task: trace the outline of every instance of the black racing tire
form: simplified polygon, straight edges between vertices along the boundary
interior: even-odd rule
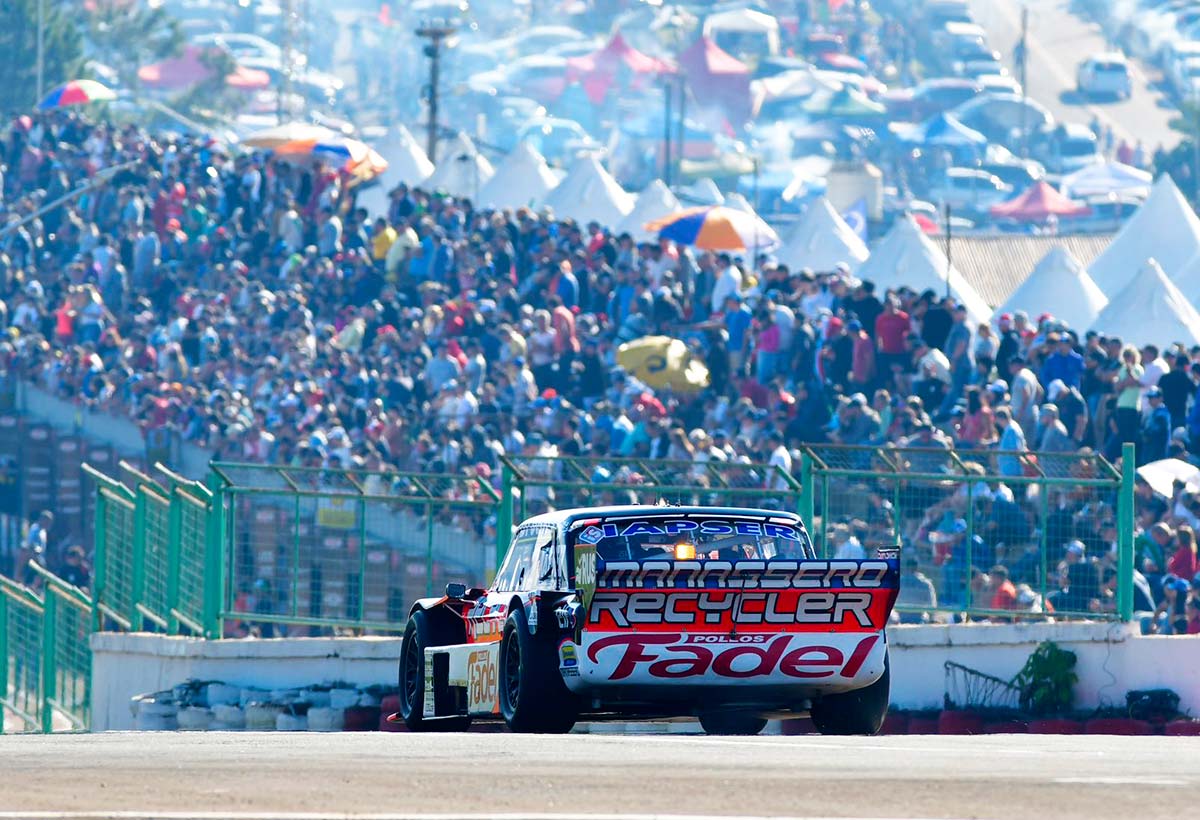
[[[712,711],[699,713],[698,720],[706,734],[711,735],[743,736],[756,735],[760,733],[766,725],[767,720],[751,712],[737,711]]]
[[[400,714],[409,730],[416,732],[448,732],[465,731],[472,721],[469,716],[438,719],[427,719],[423,717],[424,703],[425,671],[424,650],[428,647],[451,645],[461,642],[461,636],[456,636],[450,625],[428,612],[417,610],[410,617],[403,637],[398,674]]]
[[[811,719],[819,732],[828,735],[876,735],[881,729],[888,710],[890,697],[890,662],[885,654],[884,669],[880,678],[868,686],[857,690],[825,696],[814,701],[810,711]]]
[[[567,688],[558,667],[557,647],[554,634],[549,629],[530,634],[524,609],[516,604],[508,617],[501,640],[499,670],[499,698],[501,714],[509,728],[514,732],[559,734],[569,732],[577,721],[579,710],[578,700]]]

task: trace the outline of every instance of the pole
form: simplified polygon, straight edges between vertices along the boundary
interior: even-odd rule
[[[1122,448],[1121,484],[1117,507],[1117,523],[1118,527],[1117,540],[1118,565],[1117,586],[1117,611],[1119,619],[1127,622],[1132,619],[1133,609],[1133,589],[1132,585],[1134,566],[1134,499],[1136,470],[1135,455],[1135,446],[1131,443],[1125,443]]]
[[[685,79],[681,74],[678,79],[679,95],[677,129],[677,143],[676,160],[680,167],[682,176],[682,163],[685,158],[685,153],[684,149],[686,128],[685,123],[686,95],[687,97]]]
[[[37,103],[42,101],[44,93],[44,41],[45,19],[45,0],[38,0],[37,17],[36,94]]]
[[[951,223],[952,209],[948,202],[944,204],[945,237],[945,253],[947,261],[946,276],[946,295],[948,299],[951,295],[950,275],[952,268],[952,227]]]
[[[436,158],[440,70],[440,56],[443,40],[455,32],[457,28],[447,25],[425,25],[414,32],[419,36],[429,41],[424,50],[425,55],[430,58],[430,75],[428,92],[429,114],[427,141],[427,154],[431,161],[437,162]]]
[[[1021,14],[1021,32],[1019,44],[1019,70],[1021,86],[1022,107],[1021,118],[1021,145],[1023,157],[1028,157],[1027,96],[1027,62],[1028,6],[1023,4]]]
[[[664,81],[663,87],[664,101],[664,127],[663,150],[663,178],[666,185],[670,186],[671,182],[672,152],[672,127],[673,121],[672,112],[673,84],[669,79]]]
[[[758,280],[757,259],[759,252],[758,210],[759,188],[759,168],[760,160],[756,155],[753,159],[753,182],[752,195],[755,214],[754,227],[754,239],[753,256],[750,263],[750,269]]]
[[[1192,97],[1193,112],[1193,121],[1195,128],[1193,134],[1193,182],[1195,186],[1195,191],[1196,201],[1200,203],[1200,93],[1194,93]]]

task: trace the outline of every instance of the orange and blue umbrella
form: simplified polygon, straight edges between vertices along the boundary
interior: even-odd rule
[[[725,206],[717,205],[694,207],[646,224],[644,228],[648,231],[657,233],[660,239],[668,239],[680,244],[690,245],[702,250],[729,251],[756,249],[761,252],[770,250],[781,243],[775,231],[757,215]]]
[[[387,161],[375,151],[360,140],[332,135],[325,139],[303,139],[288,141],[273,148],[276,155],[283,156],[305,156],[324,161],[341,170],[366,180],[382,174],[388,167]]]
[[[37,106],[39,110],[43,110],[90,103],[115,100],[117,96],[115,92],[95,80],[82,79],[69,81],[52,90]]]

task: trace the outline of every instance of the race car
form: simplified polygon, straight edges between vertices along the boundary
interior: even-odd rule
[[[400,719],[413,731],[462,731],[475,719],[502,719],[514,732],[567,732],[578,721],[656,719],[694,716],[709,734],[758,734],[770,718],[809,714],[818,730],[827,734],[874,734],[881,728],[889,703],[889,667],[885,627],[899,590],[898,549],[884,549],[863,560],[818,560],[802,520],[791,512],[719,507],[622,506],[555,511],[528,519],[519,526],[493,583],[486,589],[450,583],[443,597],[418,600],[410,611],[399,664]]]

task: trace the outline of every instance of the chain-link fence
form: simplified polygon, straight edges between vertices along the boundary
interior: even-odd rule
[[[95,626],[93,603],[86,593],[68,585],[44,570],[40,570],[41,594],[0,577],[0,732],[45,732],[86,729],[90,722],[91,653],[88,640]]]
[[[802,456],[801,481],[805,489],[802,514],[810,523],[818,555],[857,558],[865,548],[886,544],[903,545],[904,563],[898,612],[902,621],[925,621],[935,613],[996,618],[1061,616],[1130,617],[1132,604],[1133,456],[1126,452],[1121,471],[1095,453],[1043,454],[989,451],[954,451],[931,437],[928,447],[892,447],[810,446]]]
[[[25,732],[40,731],[42,726],[43,698],[41,653],[43,628],[43,606],[35,593],[0,576],[0,732]]]
[[[223,463],[212,465],[222,552],[228,579],[220,606],[226,634],[278,634],[282,628],[293,634],[342,628],[394,631],[403,627],[409,605],[416,598],[435,594],[451,581],[486,582],[496,570],[498,492],[482,480],[461,475],[419,474],[273,467]]]

